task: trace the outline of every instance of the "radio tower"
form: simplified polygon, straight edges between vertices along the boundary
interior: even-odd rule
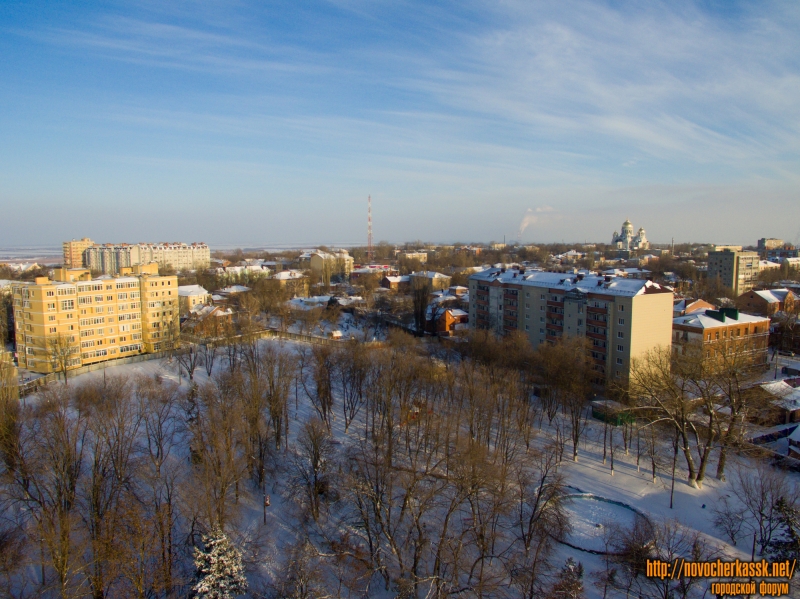
[[[371,194],[368,198],[368,241],[367,254],[367,261],[371,264],[373,260],[373,245],[372,228],[371,205]]]

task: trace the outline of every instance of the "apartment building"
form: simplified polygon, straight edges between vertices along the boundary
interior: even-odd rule
[[[700,360],[713,360],[724,352],[733,352],[746,357],[747,363],[756,366],[766,366],[768,359],[768,347],[770,324],[770,318],[746,314],[734,308],[721,308],[717,310],[704,310],[673,319],[673,351],[683,353],[701,350]]]
[[[94,271],[99,271],[105,274],[118,274],[121,268],[156,262],[159,266],[169,266],[178,271],[205,269],[210,266],[210,250],[206,243],[167,243],[151,244],[147,243],[131,244],[93,244],[84,251],[82,265]]]
[[[63,242],[63,265],[68,268],[80,268],[84,266],[83,257],[84,251],[95,244],[89,237],[81,239]]]
[[[717,280],[724,286],[731,289],[736,295],[740,295],[752,289],[758,281],[760,256],[757,252],[742,251],[742,246],[718,246],[715,250],[708,253],[708,268],[707,275],[710,280]]]
[[[607,384],[614,379],[627,378],[632,359],[643,356],[652,349],[670,346],[673,308],[673,289],[649,281],[609,276],[558,273],[499,268],[493,268],[472,275],[469,279],[469,321],[471,329],[487,329],[501,335],[517,332],[523,333],[534,347],[566,337],[583,337],[590,341],[593,366],[597,374],[594,382],[599,385]]]
[[[309,260],[310,269],[316,273],[321,275],[327,284],[330,282],[330,277],[334,276],[349,277],[354,265],[354,260],[344,248],[330,252],[319,250],[310,253]]]
[[[116,277],[104,276],[93,280],[88,269],[54,269],[53,278],[39,277],[33,282],[19,282],[12,287],[15,322],[15,335],[20,367],[39,373],[46,373],[61,370],[55,353],[68,354],[67,367],[73,368],[122,357],[159,351],[175,344],[179,336],[177,276],[159,276],[156,264],[123,268],[121,275]]]
[[[427,252],[419,251],[405,251],[398,254],[399,259],[408,260],[416,260],[423,264],[427,263],[428,259],[428,255]]]

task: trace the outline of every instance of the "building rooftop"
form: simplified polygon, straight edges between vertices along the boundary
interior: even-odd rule
[[[719,310],[708,310],[688,314],[673,319],[673,324],[681,325],[703,329],[708,329],[728,326],[739,323],[744,324],[769,324],[769,318],[742,313],[735,309],[729,308],[723,308]]]
[[[586,293],[596,293],[610,295],[627,296],[631,297],[648,293],[672,293],[672,288],[646,280],[619,277],[536,271],[527,271],[492,268],[471,275],[469,280],[483,281],[490,283],[497,281],[547,289],[576,290]]]
[[[789,290],[784,288],[782,289],[758,290],[752,292],[754,293],[769,303],[779,303],[786,300],[787,296],[790,294],[795,295]]]
[[[183,286],[178,286],[178,295],[185,297],[201,295],[207,295],[208,291],[200,285],[187,285]]]

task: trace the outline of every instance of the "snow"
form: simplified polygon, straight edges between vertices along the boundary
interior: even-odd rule
[[[632,522],[635,509],[655,520],[672,517],[689,528],[699,531],[722,550],[727,558],[749,559],[748,541],[740,541],[740,547],[731,546],[713,526],[711,508],[719,494],[727,492],[727,484],[710,477],[706,478],[701,489],[692,487],[685,483],[687,474],[679,457],[674,494],[674,507],[670,509],[670,472],[663,464],[654,483],[646,456],[641,456],[641,468],[637,468],[635,438],[627,454],[623,448],[620,430],[613,427],[615,450],[613,472],[609,460],[603,461],[603,423],[589,418],[586,431],[580,443],[578,462],[570,461],[571,447],[567,442],[565,460],[560,467],[568,485],[576,489],[628,505],[633,509],[594,499],[575,497],[568,507],[573,529],[568,539],[572,544],[597,551],[602,550],[603,528],[595,525],[613,521],[619,523]],[[261,575],[276,576],[285,554],[296,541],[300,532],[293,518],[296,502],[281,475],[270,483],[271,505],[267,510],[267,543],[255,561]],[[149,361],[115,366],[74,377],[69,385],[106,376],[158,376],[187,387],[186,375],[179,376],[177,363],[159,359]],[[559,546],[556,563],[570,556],[583,563],[586,572],[585,583],[587,597],[593,599],[601,596],[588,579],[589,573],[602,567],[602,557],[563,546]],[[262,513],[261,494],[242,495],[243,510],[240,527],[244,530],[257,529],[261,526]],[[290,445],[294,444],[301,425],[315,413],[309,401],[301,395],[291,400]],[[324,323],[321,327],[327,336],[332,330],[342,330],[346,338],[354,329],[362,334],[364,330],[350,314],[343,314],[336,324]],[[343,418],[334,418],[332,431],[337,447],[343,447],[359,428],[356,424],[345,434]],[[276,347],[283,351],[297,351],[303,343],[263,339],[262,344]],[[545,423],[534,443],[542,447],[555,438],[555,429]],[[194,374],[194,382],[201,385],[210,379],[204,370],[199,368]],[[219,359],[215,367],[216,371],[222,370],[224,359]],[[797,475],[787,474],[795,481]]]

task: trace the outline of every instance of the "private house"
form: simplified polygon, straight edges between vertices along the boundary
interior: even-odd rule
[[[766,316],[772,316],[777,312],[790,312],[794,309],[798,299],[793,292],[785,288],[780,289],[751,290],[739,296],[735,301],[736,307],[741,310],[751,313]]]

